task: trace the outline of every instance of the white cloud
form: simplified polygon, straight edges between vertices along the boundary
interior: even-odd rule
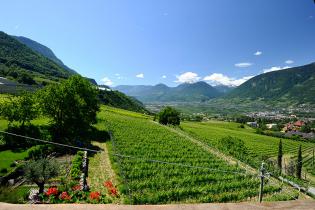
[[[138,78],[144,78],[144,74],[142,73],[138,74],[135,76]]]
[[[257,51],[253,54],[257,56],[262,55],[262,52],[261,51]]]
[[[204,77],[203,81],[204,80],[211,84],[212,85],[217,85],[234,86],[238,86],[245,82],[254,76],[249,76],[243,77],[239,79],[232,78],[227,76],[220,73],[214,73],[210,75],[205,77]]]
[[[164,79],[168,77],[165,75],[162,76],[163,80]]]
[[[293,64],[295,62],[292,60],[286,60],[285,63],[288,64]]]
[[[194,83],[200,80],[200,76],[199,78],[198,74],[191,72],[186,72],[178,76],[176,76],[177,80],[174,82],[179,83]]]
[[[239,63],[235,64],[236,67],[243,68],[249,67],[253,65],[252,63],[246,62],[242,62],[244,63]]]
[[[273,71],[277,71],[285,69],[290,68],[290,66],[286,66],[282,67],[278,66],[273,66],[273,67],[265,69],[263,69],[263,73],[272,72]]]
[[[120,76],[120,74],[118,73],[116,73],[115,76]]]
[[[113,82],[107,77],[105,77],[102,79],[101,80],[103,83],[104,84],[108,86],[112,86],[113,84]]]

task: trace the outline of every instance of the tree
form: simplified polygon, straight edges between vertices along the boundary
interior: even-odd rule
[[[282,145],[282,141],[280,138],[278,149],[278,167],[280,170],[280,174],[282,170],[282,160],[283,154]]]
[[[312,129],[310,124],[306,124],[302,126],[300,131],[306,133],[307,133],[311,132]]]
[[[21,96],[13,97],[6,101],[2,102],[0,109],[1,115],[4,117],[11,123],[15,121],[18,122],[24,127],[25,123],[29,123],[32,120],[36,118],[38,114],[37,109],[35,105],[35,101],[33,95],[31,95],[31,93],[24,92]]]
[[[159,119],[159,123],[165,125],[170,124],[175,126],[180,124],[180,114],[177,110],[173,108],[168,106],[169,107],[165,107],[158,115]]]
[[[97,89],[89,81],[78,75],[70,77],[68,80],[65,80],[59,84],[52,84],[47,86],[39,92],[39,97],[41,109],[44,115],[46,115],[51,118],[54,137],[57,139],[70,138],[70,141],[78,137],[83,133],[87,131],[91,124],[96,122],[96,115],[99,110],[99,105],[97,97]]]
[[[42,194],[44,191],[44,186],[47,181],[52,178],[57,176],[58,174],[59,168],[56,161],[54,160],[44,158],[36,161],[34,160],[29,161],[24,168],[25,178],[30,181],[35,183],[39,188],[39,194]]]
[[[296,174],[297,178],[301,179],[302,175],[302,163],[303,165],[302,160],[302,150],[301,145],[299,146],[298,155],[296,167]]]
[[[25,84],[32,85],[36,84],[36,81],[28,74],[24,72],[18,76],[18,82],[21,83]]]

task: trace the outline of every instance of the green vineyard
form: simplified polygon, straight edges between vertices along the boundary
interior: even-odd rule
[[[210,121],[204,123],[186,122],[182,123],[182,128],[188,133],[198,139],[211,146],[219,148],[220,146],[220,140],[225,137],[229,136],[240,139],[243,141],[251,154],[251,157],[256,157],[256,163],[261,162],[261,160],[268,158],[272,158],[277,156],[278,150],[279,138],[278,138],[256,134],[254,129],[247,127],[243,128],[239,128],[239,124],[235,123],[225,122]],[[299,141],[296,141],[288,139],[282,139],[283,147],[283,151],[286,157],[295,159],[296,157],[299,145],[302,145],[303,161],[303,165],[310,174],[315,175],[315,167],[312,162],[313,156],[313,151],[315,148],[315,143]]]
[[[251,175],[246,173],[235,165],[230,165],[226,162],[193,144],[189,139],[184,138],[164,127],[155,123],[146,116],[110,108],[105,107],[99,115],[99,123],[107,126],[107,129],[111,130],[113,136],[110,148],[112,161],[116,172],[119,176],[121,185],[120,189],[125,198],[125,203],[136,204],[156,204],[171,203],[220,202],[252,200],[257,198],[259,187],[259,180],[256,175]],[[280,186],[267,185],[265,189],[265,194],[272,194],[281,191]]]

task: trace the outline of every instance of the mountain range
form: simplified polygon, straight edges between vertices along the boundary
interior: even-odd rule
[[[315,99],[314,95],[315,91],[315,62],[307,65],[280,70],[257,75],[239,86],[235,88],[221,85],[212,87],[212,86],[204,82],[199,82],[191,84],[185,83],[175,87],[169,87],[163,84],[159,84],[154,86],[144,85],[121,85],[114,88],[128,95],[132,96],[145,103],[154,102],[203,102],[215,98],[219,98],[228,102],[230,100],[245,99],[253,101],[268,102],[273,101],[286,102],[289,104],[301,104],[306,103],[315,104]]]
[[[191,84],[187,83],[181,84],[176,87],[169,87],[164,84],[158,84],[154,86],[146,85],[134,85],[136,86],[128,85],[123,85],[117,86],[113,88],[126,94],[134,97],[143,102],[176,102],[199,101],[204,101],[221,96],[223,93],[205,82],[200,82],[193,83]]]
[[[253,100],[268,101],[283,101],[302,104],[303,103],[315,103],[315,62],[307,65],[276,71],[265,73],[254,77],[244,83],[223,97],[226,99],[231,99],[236,98]]]

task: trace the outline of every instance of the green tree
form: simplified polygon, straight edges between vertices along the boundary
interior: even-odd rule
[[[300,179],[301,179],[302,173],[302,163],[303,165],[302,160],[302,150],[301,145],[299,146],[298,155],[296,167],[296,177]]]
[[[311,130],[311,125],[310,124],[306,124],[302,126],[300,131],[306,133],[307,133],[311,132],[312,128]]]
[[[158,115],[159,121],[160,124],[164,124],[165,125],[170,124],[175,126],[180,124],[180,114],[177,110],[173,108],[168,106],[169,107],[165,107]]]
[[[41,195],[44,191],[44,186],[47,181],[52,178],[57,176],[58,174],[59,168],[56,161],[54,160],[44,158],[36,161],[32,160],[25,165],[24,170],[25,178],[29,181],[34,182],[39,188],[39,192]]]
[[[21,83],[25,84],[32,85],[36,84],[35,80],[28,74],[24,72],[18,76],[18,82]]]
[[[24,92],[21,96],[13,97],[1,103],[0,108],[1,115],[8,120],[10,124],[15,121],[18,122],[24,127],[25,123],[30,123],[31,120],[35,119],[38,115],[38,113],[34,97],[31,93]]]
[[[52,84],[47,86],[39,92],[39,98],[41,109],[44,115],[46,115],[52,119],[52,126],[55,139],[60,139],[67,138],[71,141],[80,136],[82,133],[86,132],[91,125],[96,122],[96,115],[99,110],[99,104],[97,96],[97,89],[89,81],[78,75],[77,75],[69,78],[70,79],[65,80],[59,84]]]
[[[282,141],[280,138],[278,149],[278,167],[280,170],[280,174],[282,170],[282,162],[283,152],[282,145]]]

